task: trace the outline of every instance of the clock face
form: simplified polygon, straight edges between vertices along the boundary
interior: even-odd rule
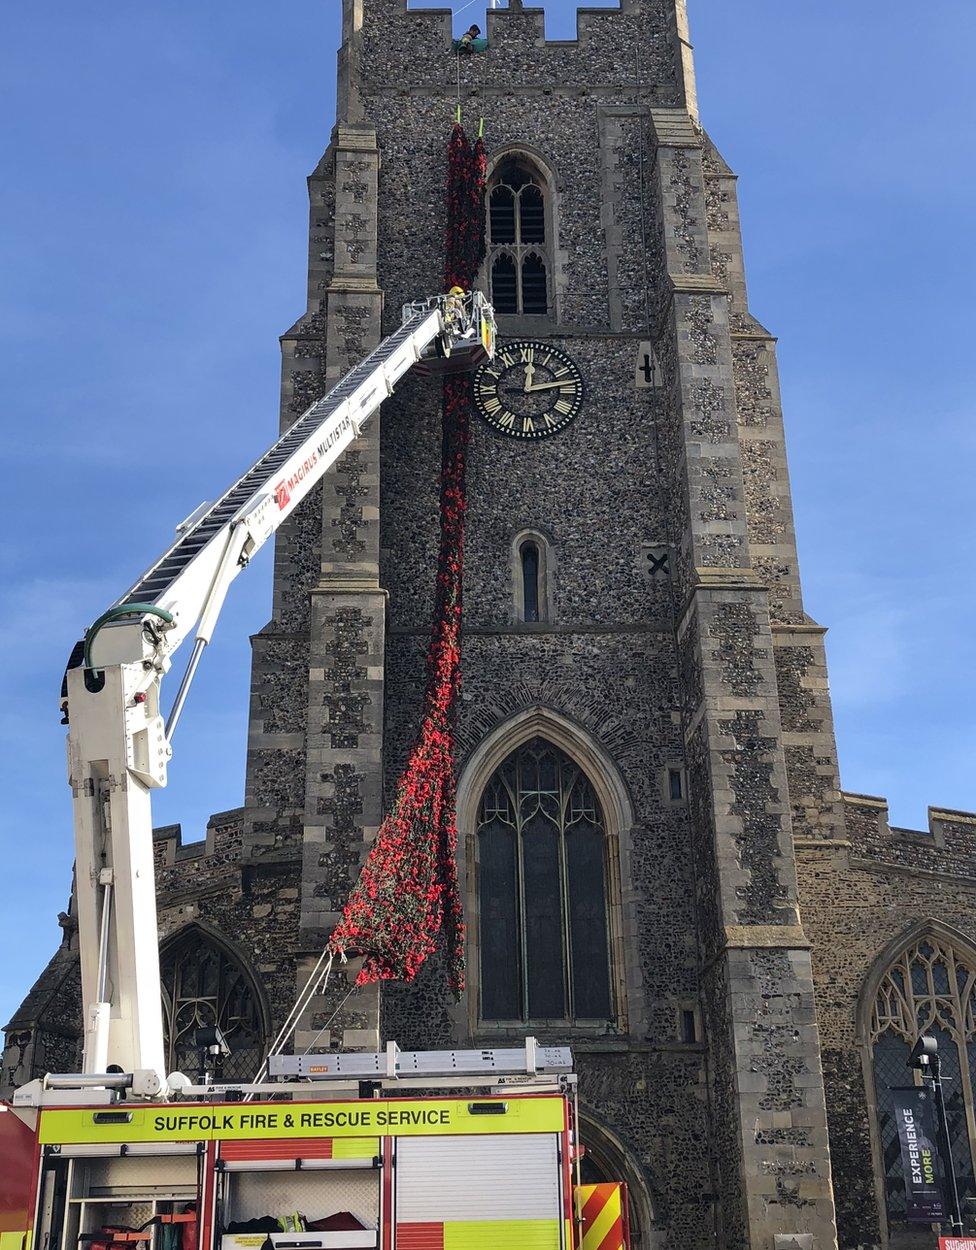
[[[577,416],[583,400],[584,388],[582,377],[574,361],[562,351],[544,342],[532,340],[514,340],[499,346],[494,360],[482,366],[475,375],[474,388],[475,403],[480,414],[496,431],[515,438],[538,439],[546,437],[562,429]]]

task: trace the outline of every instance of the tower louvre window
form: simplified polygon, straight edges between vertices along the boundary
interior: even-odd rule
[[[550,307],[549,280],[551,261],[546,245],[550,236],[545,180],[528,157],[519,155],[506,157],[494,172],[488,189],[488,268],[491,297],[497,313],[513,315],[547,315]]]
[[[522,189],[519,196],[520,238],[523,243],[535,242],[545,243],[545,221],[544,202],[541,190],[537,186],[530,184]]]
[[[499,185],[492,190],[489,201],[490,235],[493,243],[515,243],[516,237],[515,194],[509,186]]]
[[[522,311],[526,314],[545,314],[547,310],[547,277],[545,264],[541,258],[535,255],[529,255],[522,261]]]
[[[519,311],[518,276],[514,259],[506,253],[502,253],[493,260],[491,270],[491,297],[494,308],[497,313],[515,314]]]

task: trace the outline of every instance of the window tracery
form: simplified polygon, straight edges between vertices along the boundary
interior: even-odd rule
[[[547,207],[544,179],[525,156],[512,156],[503,160],[493,174],[488,187],[488,239],[487,270],[489,275],[490,297],[497,313],[513,315],[546,315],[549,310],[549,289],[550,253],[547,235]]]
[[[871,1003],[868,1036],[874,1075],[878,1140],[880,1151],[888,1218],[895,1221],[905,1217],[906,1197],[891,1090],[911,1084],[913,1075],[906,1062],[919,1035],[930,1034],[937,1038],[942,1065],[951,1143],[961,1198],[975,1197],[976,1131],[973,1092],[976,1085],[976,960],[943,937],[927,934],[906,947],[885,972]]]
[[[542,1021],[583,1022],[606,1021],[612,1017],[607,892],[606,838],[603,814],[590,781],[568,755],[542,738],[535,738],[510,754],[487,782],[480,804],[478,821],[481,1015],[485,1021]]]
[[[192,928],[163,950],[161,957],[163,996],[164,1040],[167,1071],[179,1070],[193,1077],[202,1073],[202,1057],[194,1036],[197,1028],[218,1026],[227,1041],[232,1053],[224,1061],[223,1078],[231,1081],[252,1079],[264,1058],[265,1042],[262,1011],[252,980],[238,960],[199,929]]]

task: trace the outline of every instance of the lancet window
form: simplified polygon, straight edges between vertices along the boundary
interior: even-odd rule
[[[480,928],[480,1013],[485,1022],[606,1022],[612,1015],[607,889],[607,842],[603,814],[590,780],[564,751],[537,737],[509,755],[488,781],[480,803],[478,831],[478,885]]]

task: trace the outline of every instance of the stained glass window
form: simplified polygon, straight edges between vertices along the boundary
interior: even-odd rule
[[[239,961],[199,929],[193,927],[162,952],[161,963],[165,1041],[167,1071],[181,1071],[193,1077],[203,1071],[202,1055],[194,1037],[196,1028],[218,1026],[232,1051],[223,1064],[223,1077],[231,1081],[252,1079],[264,1058],[265,1040],[260,1007],[252,980]]]
[[[590,781],[567,754],[538,737],[511,754],[488,781],[480,806],[478,827],[481,984],[481,1017],[487,1021],[606,1021],[612,1017],[607,894],[606,837],[602,812]]]
[[[976,1126],[973,1107],[973,1089],[976,1076],[976,962],[943,938],[929,935],[908,946],[885,973],[872,1004],[870,1026],[879,1137],[889,1220],[896,1221],[905,1219],[906,1199],[899,1144],[894,1121],[891,1089],[909,1085],[914,1077],[907,1065],[908,1055],[921,1034],[935,1036],[941,1061],[953,1162],[961,1199],[975,1197]]]

